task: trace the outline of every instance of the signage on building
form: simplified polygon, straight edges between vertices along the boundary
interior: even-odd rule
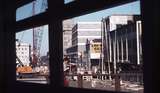
[[[91,52],[90,50],[91,56],[90,54],[91,59],[100,59],[101,47],[101,43],[92,43],[91,46]]]
[[[91,46],[91,53],[100,53],[101,51],[101,43],[93,43]]]

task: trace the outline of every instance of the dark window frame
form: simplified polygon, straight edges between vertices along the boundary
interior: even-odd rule
[[[116,6],[126,3],[128,3],[137,0],[83,0],[79,0],[69,3],[65,5],[64,4],[63,0],[48,0],[49,4],[48,9],[45,13],[40,14],[27,19],[16,22],[16,29],[15,33],[23,30],[28,29],[39,26],[47,24],[49,24],[49,26],[54,26],[48,29],[53,31],[49,31],[49,48],[51,57],[53,57],[53,58],[50,59],[50,66],[52,66],[56,65],[58,69],[50,69],[51,73],[51,77],[56,78],[52,80],[51,79],[51,87],[63,87],[62,81],[59,80],[62,80],[57,78],[60,78],[62,75],[63,77],[62,69],[59,69],[62,65],[63,64],[53,63],[53,59],[54,61],[58,61],[62,60],[63,53],[60,49],[62,49],[62,43],[63,42],[59,43],[56,41],[55,40],[56,34],[55,30],[57,30],[57,37],[60,36],[58,40],[62,41],[62,24],[60,27],[61,22],[66,19],[69,18],[82,15],[100,10]],[[142,36],[143,44],[143,52],[144,56],[143,56],[145,63],[144,67],[149,69],[150,65],[153,66],[153,63],[149,63],[149,59],[151,61],[153,58],[153,56],[149,57],[151,58],[147,58],[151,55],[146,53],[150,52],[153,54],[152,50],[153,48],[152,44],[153,38],[152,36],[150,42],[147,42],[150,40],[146,38],[150,35],[154,36],[153,35],[153,32],[151,33],[150,34],[148,30],[154,28],[153,24],[149,27],[147,27],[152,19],[148,20],[149,17],[147,17],[143,16],[150,13],[150,16],[158,18],[158,16],[151,15],[151,14],[148,10],[148,9],[152,11],[154,9],[152,8],[147,8],[147,4],[151,2],[145,0],[141,0],[141,5],[142,19],[142,29],[147,31],[146,32],[144,35],[144,31],[142,32],[143,38]],[[146,83],[144,86],[145,93],[152,93],[152,88],[149,84],[151,83],[152,85],[151,77],[153,69],[151,67],[148,71],[148,69],[144,69],[144,83]],[[21,6],[28,3],[27,0],[23,0],[22,2],[17,2],[20,0],[15,0],[17,1],[16,6],[17,7]],[[54,48],[58,49],[58,53],[57,51],[55,55],[54,53],[52,53],[56,50],[52,49]],[[58,73],[56,72],[60,72],[61,73],[57,75],[59,76],[52,75],[55,73]],[[54,12],[58,12],[56,15],[52,14]],[[58,58],[55,57],[56,55],[57,53],[58,54]],[[146,22],[147,23],[143,23],[144,19]],[[115,92],[107,92],[110,93],[117,93]],[[23,85],[25,85],[25,83],[20,83]],[[51,43],[52,40],[55,41]],[[53,45],[54,42],[56,45]],[[147,52],[144,51],[145,50],[147,50]],[[52,81],[53,82],[55,83],[52,84]],[[54,84],[58,84],[57,86]],[[28,0],[30,1],[32,1],[33,0]],[[145,10],[142,9],[143,7]],[[75,90],[76,92],[76,89],[72,89]],[[56,27],[58,28],[53,28]],[[61,34],[60,32],[61,30]]]

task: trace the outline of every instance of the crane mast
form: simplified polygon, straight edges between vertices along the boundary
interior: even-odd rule
[[[40,53],[41,44],[42,40],[43,32],[44,27],[42,25],[41,27],[37,27],[32,29],[33,31],[32,36],[33,34],[32,38],[33,36],[33,48],[32,61],[32,65],[33,67],[37,66],[38,61],[39,63]],[[46,8],[47,10],[47,0],[43,0],[42,3],[40,10],[40,13],[45,11]],[[35,15],[36,13],[35,7],[37,0],[35,0],[34,2],[33,0],[32,9],[32,15]]]

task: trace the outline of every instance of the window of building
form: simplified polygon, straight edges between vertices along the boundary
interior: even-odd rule
[[[64,66],[65,83],[68,83],[68,87],[85,88],[103,90],[131,92],[143,93],[144,88],[143,85],[143,70],[142,68],[143,62],[139,61],[142,54],[139,49],[141,47],[139,43],[140,39],[136,35],[136,27],[137,21],[141,20],[140,5],[139,1],[134,2],[119,6],[104,10],[72,18],[74,24],[70,23],[71,27],[72,27],[70,36],[72,37],[70,41],[72,43],[69,48],[63,49],[64,57],[63,68]],[[97,21],[101,25],[95,25]],[[136,20],[135,18],[140,18]],[[77,42],[74,40],[77,39]],[[65,26],[65,24],[62,25]],[[138,26],[137,31],[139,27]]]
[[[16,73],[16,77],[17,81],[25,82],[30,83],[36,83],[45,84],[49,84],[49,48],[48,31],[48,25],[43,25],[45,26],[42,26],[30,29],[16,33],[16,48],[18,47],[22,49],[21,51],[19,50],[17,50],[17,52],[21,52],[21,54],[17,55],[17,65],[21,65],[23,67],[15,67],[17,68]],[[25,47],[22,46],[24,45]]]
[[[46,11],[48,7],[47,0],[34,0],[34,1],[30,3],[18,8],[16,12],[16,21],[18,21],[31,17],[35,15],[37,15]]]

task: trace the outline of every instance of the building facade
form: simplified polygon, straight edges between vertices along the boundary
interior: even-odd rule
[[[104,40],[103,44],[104,48],[104,60],[107,60],[107,62],[111,62],[113,64],[112,66],[113,70],[111,71],[116,72],[115,70],[118,70],[118,64],[121,65],[128,64],[128,66],[128,67],[126,67],[128,70],[133,68],[129,67],[130,66],[136,65],[135,66],[135,67],[139,67],[137,66],[143,63],[142,56],[142,46],[141,41],[142,31],[140,15],[113,15],[113,17],[111,16],[106,18],[103,22],[104,22],[104,26],[106,25],[105,29],[103,29],[104,34],[103,35]],[[121,22],[123,24],[121,24],[117,22]],[[114,20],[111,18],[115,18]]]
[[[71,42],[72,38],[72,29],[74,25],[74,23],[73,19],[67,19],[69,20],[64,20],[63,23],[63,54],[66,55],[67,55],[66,50],[68,48],[72,46],[72,40]]]
[[[82,67],[86,67],[87,58],[86,53],[87,53],[86,50],[86,44],[87,40],[100,39],[101,37],[101,22],[78,22],[72,29],[72,47],[71,47],[67,49],[67,53],[70,57],[71,58],[71,62],[76,63],[78,64],[76,65],[82,66],[80,65],[85,65]]]
[[[16,41],[16,54],[17,56],[23,64],[23,65],[28,66],[30,65],[30,56],[31,48],[30,44],[24,43],[17,43]],[[18,60],[16,58],[16,63],[19,64]]]

